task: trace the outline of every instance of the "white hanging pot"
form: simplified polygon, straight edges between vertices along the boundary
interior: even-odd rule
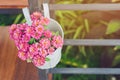
[[[55,50],[55,52],[50,55],[47,56],[47,58],[51,59],[49,61],[45,61],[45,64],[41,66],[37,67],[40,69],[47,69],[55,67],[59,62],[61,58],[61,52],[62,48],[59,48]],[[48,25],[49,30],[54,31],[54,32],[58,31],[62,38],[64,39],[64,34],[62,28],[58,22],[53,19],[50,19],[50,23]]]
[[[50,23],[48,25],[49,30],[54,31],[52,32],[57,32],[57,30],[63,39],[64,39],[64,33],[62,28],[60,24],[55,20],[50,18],[49,9],[49,7],[47,3],[43,3],[44,15],[46,17],[50,19]],[[59,62],[61,58],[61,52],[62,48],[57,48],[59,49],[56,49],[54,53],[50,55],[46,56],[51,60],[49,61],[45,61],[45,64],[41,66],[37,67],[40,69],[45,69],[54,68]]]
[[[55,67],[59,62],[61,58],[61,53],[62,47],[58,48],[51,54],[46,57],[50,60],[48,61],[44,61],[46,62],[42,65],[40,66],[36,66],[40,69],[47,69]],[[55,20],[50,18],[49,13],[49,11],[48,4],[46,4],[43,6],[45,11],[44,12],[44,17],[45,17],[49,18],[50,22],[49,23],[47,26],[49,30],[55,32],[59,32],[59,33],[63,40],[64,40],[64,35],[63,30],[60,24]],[[31,25],[32,23],[31,18],[30,20],[30,15],[28,9],[29,8],[24,8],[23,11],[24,14],[28,25]]]

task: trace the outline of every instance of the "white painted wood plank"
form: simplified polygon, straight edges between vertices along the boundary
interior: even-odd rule
[[[110,74],[114,74],[119,75],[120,73],[120,68],[52,68],[54,69],[49,69],[49,73],[53,73],[53,74],[57,73],[62,74],[103,74],[107,75]]]
[[[51,4],[49,5],[51,10],[120,10],[120,4],[116,3],[117,4]]]
[[[65,39],[64,41],[64,45],[83,45],[88,46],[86,45],[91,46],[113,46],[120,45],[120,40],[118,39]]]

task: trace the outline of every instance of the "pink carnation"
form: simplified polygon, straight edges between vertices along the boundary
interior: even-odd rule
[[[36,66],[42,66],[45,62],[45,58],[39,55],[35,55],[33,58],[33,64]]]
[[[48,49],[50,46],[50,40],[47,38],[43,38],[39,41],[41,46],[43,49]]]
[[[18,57],[22,60],[26,60],[27,59],[27,55],[26,52],[19,50],[18,53]]]
[[[57,48],[62,47],[63,43],[63,38],[62,40],[61,36],[54,36],[52,41],[52,45]]]

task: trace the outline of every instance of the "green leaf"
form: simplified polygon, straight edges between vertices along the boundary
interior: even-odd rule
[[[22,16],[22,14],[21,14],[17,15],[17,16],[14,22],[12,23],[16,24],[19,23],[20,20]]]
[[[35,39],[33,38],[31,38],[29,42],[29,44],[31,44],[35,43]]]
[[[89,27],[89,24],[88,19],[86,19],[84,21],[86,30],[87,34],[90,30]]]
[[[113,61],[112,66],[115,66],[120,63],[120,53],[118,56],[117,54]]]
[[[115,46],[114,49],[115,51],[119,49],[120,49],[120,46]]]
[[[107,29],[106,34],[111,34],[119,30],[120,28],[120,21],[116,20],[112,21],[108,24],[108,25]]]
[[[27,63],[28,63],[32,62],[32,59],[27,59]]]
[[[46,61],[50,61],[50,58],[46,57],[45,61],[46,59]]]
[[[74,33],[73,39],[77,39],[79,37],[81,30],[82,32],[83,26],[82,24],[81,26],[79,26],[76,30],[75,35]]]

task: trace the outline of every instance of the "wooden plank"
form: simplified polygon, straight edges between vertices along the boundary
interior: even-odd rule
[[[32,63],[28,64],[27,62],[20,60],[17,56],[17,49],[13,41],[9,38],[8,27],[0,27],[0,80],[39,80],[38,74],[38,70],[35,66],[34,67]]]
[[[26,0],[0,0],[0,8],[18,8],[16,9],[20,8],[20,9],[24,7],[28,6],[28,1]]]
[[[107,75],[109,74],[109,75],[113,74],[118,75],[120,74],[120,68],[52,68],[54,69],[49,69],[49,73],[53,73],[53,74],[57,73],[58,74],[100,74],[98,75],[102,74]]]
[[[8,28],[0,27],[0,80],[12,80],[12,77],[14,73],[15,68],[16,56],[17,50],[14,44],[14,42],[9,39]]]
[[[37,11],[42,11],[42,6],[43,0],[28,0],[28,1],[30,12]]]
[[[120,45],[120,40],[118,39],[65,39],[64,41],[64,45],[75,45],[80,46],[78,45],[92,46],[113,46]]]
[[[48,70],[46,69],[47,70],[43,70],[39,69],[39,74],[40,80],[48,80]]]
[[[102,4],[50,4],[49,7],[50,5],[50,10],[120,10],[120,4],[115,3],[117,4],[104,4],[100,3]]]

